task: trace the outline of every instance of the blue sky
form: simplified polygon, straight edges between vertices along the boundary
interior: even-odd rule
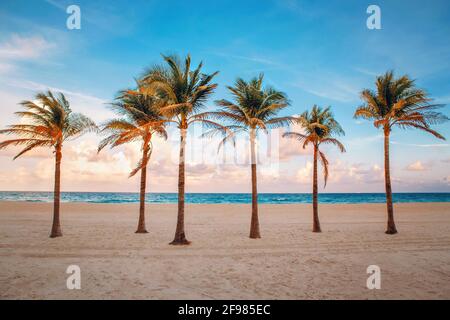
[[[382,166],[382,142],[376,129],[369,123],[352,119],[353,111],[360,104],[359,93],[363,88],[372,88],[375,76],[393,68],[397,75],[407,74],[416,79],[418,87],[425,88],[437,102],[450,104],[450,2],[435,0],[425,4],[421,1],[258,1],[113,1],[3,0],[0,4],[0,95],[2,102],[0,127],[15,121],[12,115],[21,99],[31,99],[34,93],[45,88],[60,89],[68,94],[74,107],[101,122],[112,115],[103,104],[111,100],[118,90],[133,85],[133,77],[138,77],[146,67],[161,61],[160,53],[191,54],[195,62],[204,61],[206,72],[220,71],[217,81],[219,86],[208,108],[214,108],[213,100],[228,97],[225,86],[231,84],[237,76],[248,78],[264,72],[268,83],[287,93],[292,103],[284,114],[297,114],[314,105],[332,106],[337,119],[348,133],[342,140],[347,145],[348,153],[340,156],[334,149],[327,150],[341,176],[326,191],[383,191],[381,179],[371,179],[372,174],[378,175],[376,168]],[[394,185],[394,191],[450,191],[450,145],[423,133],[396,130],[392,136]],[[303,180],[310,158],[308,154],[290,157],[284,162],[277,183],[270,177],[261,179],[262,189],[268,192],[274,189],[293,192],[309,192],[308,176]],[[9,189],[7,174],[19,167],[23,175],[36,171],[37,165],[50,170],[51,165],[42,153],[11,163],[9,151],[0,151],[0,176],[0,189]],[[134,179],[112,188],[110,181],[106,177],[93,184],[84,180],[65,185],[69,189],[108,187],[117,192],[134,187]],[[81,30],[67,30],[66,25],[66,9],[72,3],[81,7]],[[367,8],[371,3],[381,7],[381,30],[370,30],[366,28]],[[43,175],[35,177],[36,184],[26,179],[14,186],[18,189],[31,189],[30,185],[45,190],[51,189],[51,179],[43,181]],[[234,180],[213,168],[196,168],[205,173],[205,179],[215,178]],[[204,191],[200,172],[197,180],[193,179],[190,191]],[[172,191],[174,182],[162,183],[154,191]],[[449,123],[437,127],[445,136],[450,137]],[[80,155],[72,150],[75,164]],[[157,165],[165,165],[162,157]],[[157,176],[164,182],[171,179]],[[214,191],[229,191],[219,187]],[[88,137],[94,144],[96,137]]]

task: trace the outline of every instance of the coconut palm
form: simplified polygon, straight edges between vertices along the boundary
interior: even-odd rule
[[[435,130],[431,129],[431,125],[441,123],[448,120],[446,116],[434,110],[444,106],[439,104],[432,104],[430,99],[425,91],[415,87],[414,81],[405,75],[395,80],[392,70],[376,78],[376,91],[366,89],[361,92],[361,98],[365,101],[364,105],[358,107],[354,115],[357,118],[362,118],[373,121],[374,126],[378,129],[382,129],[384,134],[384,150],[385,182],[387,209],[388,217],[386,234],[397,234],[394,218],[390,172],[389,145],[390,134],[394,126],[403,129],[415,128],[431,134],[437,138],[445,140],[445,138]]]
[[[102,131],[109,135],[101,141],[98,148],[99,152],[108,145],[112,148],[128,143],[138,141],[142,143],[141,147],[142,155],[135,169],[131,171],[129,177],[132,177],[140,171],[141,172],[140,183],[140,205],[138,225],[136,233],[148,233],[145,224],[145,204],[146,188],[147,168],[153,148],[152,147],[152,138],[155,134],[167,139],[167,134],[165,128],[165,120],[161,112],[161,108],[165,102],[157,97],[144,94],[143,94],[140,89],[123,91],[117,98],[115,102],[111,104],[113,108],[121,118],[111,120],[104,124]]]
[[[287,132],[283,134],[283,137],[293,138],[299,141],[304,149],[310,144],[313,146],[313,232],[321,232],[318,210],[318,174],[317,170],[318,160],[319,159],[322,165],[324,177],[324,187],[326,186],[329,172],[328,168],[329,162],[325,155],[320,149],[321,145],[331,144],[337,146],[341,152],[345,152],[345,147],[335,136],[345,134],[339,123],[335,120],[329,106],[324,109],[314,105],[309,113],[307,110],[296,119],[296,123],[300,125],[304,132]]]
[[[185,233],[184,221],[185,203],[185,161],[186,137],[188,128],[195,123],[200,123],[209,128],[214,128],[218,130],[227,130],[223,126],[213,121],[206,119],[208,112],[200,112],[205,106],[206,102],[217,86],[218,85],[211,82],[218,73],[206,74],[202,73],[202,68],[203,64],[201,63],[193,70],[191,70],[191,59],[188,54],[183,62],[178,56],[163,56],[166,65],[160,65],[150,68],[143,76],[140,81],[149,94],[156,94],[167,101],[166,106],[162,108],[163,114],[169,119],[168,122],[176,124],[180,132],[179,166],[178,185],[178,208],[177,223],[174,240],[169,244],[176,245],[186,245],[190,243],[187,239]]]
[[[231,124],[227,126],[228,132],[214,129],[204,134],[212,136],[216,133],[220,133],[225,134],[219,145],[219,147],[229,140],[234,140],[236,134],[244,132],[249,134],[250,143],[251,165],[252,197],[252,209],[250,231],[249,237],[253,239],[261,238],[258,213],[257,170],[256,143],[258,131],[262,130],[266,132],[270,128],[276,128],[288,125],[293,121],[292,117],[276,117],[277,113],[289,105],[287,97],[284,93],[276,90],[270,86],[263,87],[263,82],[264,76],[262,74],[248,81],[238,78],[235,82],[234,86],[227,87],[233,97],[234,102],[226,100],[219,100],[215,103],[222,108],[218,111],[208,113],[207,117],[210,119],[225,121]]]
[[[54,193],[54,199],[53,222],[50,237],[53,238],[62,236],[60,221],[60,184],[61,170],[62,148],[65,141],[75,138],[89,131],[96,131],[97,128],[94,122],[87,117],[81,114],[72,112],[70,105],[65,96],[61,93],[55,95],[50,91],[36,94],[35,101],[24,101],[20,103],[25,110],[14,113],[27,121],[23,124],[10,125],[7,129],[0,130],[0,134],[14,135],[21,138],[12,139],[4,141],[0,143],[0,150],[9,146],[21,146],[25,147],[13,158],[16,159],[29,151],[39,147],[49,147],[54,148],[55,160]]]

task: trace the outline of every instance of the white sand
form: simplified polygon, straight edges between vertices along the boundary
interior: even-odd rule
[[[126,204],[62,204],[62,223],[64,238],[48,239],[51,222],[52,204],[1,202],[0,207],[0,298],[65,299],[131,299],[135,298],[154,299],[388,299],[425,298],[450,299],[450,203],[395,205],[399,234],[394,236],[385,235],[385,205],[320,205],[320,211],[323,233],[314,235],[311,231],[311,209],[309,205],[260,205],[261,240],[247,239],[251,207],[245,205],[188,205],[186,219],[187,238],[194,242],[188,247],[169,246],[175,227],[176,205],[147,205],[147,226],[149,234],[134,234],[137,221],[138,206]],[[366,285],[366,267],[373,264],[380,266],[382,274],[381,290],[367,290]],[[67,290],[65,269],[73,263],[81,267],[81,290]]]

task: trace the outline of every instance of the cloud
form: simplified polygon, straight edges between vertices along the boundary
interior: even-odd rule
[[[449,147],[450,145],[450,144],[438,144],[412,144],[400,143],[395,141],[391,141],[392,144],[399,145],[416,147],[429,148],[442,148]]]
[[[212,54],[222,57],[234,59],[243,60],[252,62],[265,65],[272,65],[272,66],[276,65],[280,65],[280,64],[268,58],[263,57],[254,55],[255,56],[251,56],[237,55],[228,53],[220,52],[213,52]]]
[[[312,166],[313,168],[312,162],[308,161],[305,166],[297,170],[296,175],[295,177],[297,182],[305,184],[307,183],[311,183],[312,181]]]
[[[357,67],[355,68],[354,69],[354,70],[364,75],[374,77],[374,78],[380,75],[376,72],[369,70],[368,70],[364,68]]]
[[[12,80],[9,85],[29,90],[38,91],[42,91],[49,90],[53,91],[58,92],[80,98],[87,101],[97,103],[106,103],[106,100],[91,95],[83,94],[85,93],[76,92],[65,89],[54,87],[48,85],[27,80]]]
[[[450,175],[444,178],[443,179],[444,183],[445,183],[450,186]]]
[[[139,158],[139,145],[132,144],[126,145],[116,150],[112,151],[107,150],[97,155],[97,139],[93,136],[85,136],[75,141],[66,142],[63,147],[62,172],[62,189],[69,191],[79,191],[84,190],[95,191],[110,191],[115,190],[126,191],[134,186],[137,178],[128,179],[129,173],[135,166]],[[0,176],[14,177],[14,182],[6,182],[2,183],[2,189],[43,190],[51,190],[54,172],[54,157],[51,148],[40,148],[35,151],[40,155],[37,157],[31,153],[13,162],[13,168],[19,167],[10,172],[0,172]]]
[[[17,34],[12,34],[9,39],[0,44],[0,75],[8,75],[17,69],[20,62],[27,61],[38,61],[44,56],[42,55],[55,47],[54,43],[49,42],[39,35],[28,37],[24,37]]]
[[[348,146],[366,146],[366,145],[376,141],[382,140],[384,138],[383,134],[375,134],[377,135],[367,136],[356,138],[350,139],[345,141],[345,144]]]
[[[424,165],[421,161],[417,161],[413,163],[412,163],[406,167],[406,170],[411,171],[424,171],[428,169]]]
[[[14,70],[15,68],[13,64],[7,63],[1,63],[0,61],[0,75],[3,74],[9,73],[10,72]]]
[[[380,183],[384,180],[383,171],[381,167],[377,164],[370,165],[362,163],[347,163],[342,161],[338,159],[337,161],[331,163],[329,170],[330,174],[329,181],[330,184],[334,183],[339,185],[346,184],[352,185],[363,184],[375,184]]]
[[[301,77],[295,82],[292,85],[316,96],[340,102],[351,102],[358,101],[360,88],[351,80],[336,74],[331,74],[327,72],[320,73],[314,72],[307,72],[303,71]]]
[[[382,168],[377,164],[372,165],[361,163],[351,163],[345,162],[339,159],[334,159],[330,161],[329,170],[329,174],[327,186],[327,191],[333,190],[341,192],[350,191],[354,192],[355,188],[370,188],[381,189],[384,181],[384,174]],[[306,188],[308,192],[312,183],[313,163],[308,160],[296,170],[294,175],[290,174],[290,170],[286,170],[281,172],[277,181],[271,180],[266,180],[267,186],[273,185],[275,181],[281,189],[278,191],[282,192],[286,190],[297,190]],[[319,185],[323,186],[323,174],[322,167],[319,163],[318,171]]]
[[[8,37],[3,39],[0,43],[0,79],[8,83],[12,77],[16,77],[20,73],[24,74],[29,72],[31,67],[41,65],[47,67],[62,66],[55,59],[60,53],[64,51],[67,46],[67,40],[62,36],[60,31],[53,31],[53,29],[46,29],[36,25],[36,29],[32,24],[26,27],[39,32],[39,34],[25,36],[15,33],[11,33]]]
[[[437,97],[436,96],[435,101],[436,103],[445,104],[449,104],[450,102],[450,95],[447,96]]]
[[[310,155],[312,154],[312,149],[308,147],[308,148],[303,149],[303,143],[294,138],[283,138],[282,135],[285,132],[290,132],[303,133],[304,131],[302,127],[298,124],[291,124],[288,129],[281,129],[279,132],[279,161],[287,161],[291,159],[299,156]],[[297,114],[292,116],[298,116]]]
[[[7,42],[0,44],[0,59],[11,60],[21,60],[36,59],[42,56],[46,52],[50,49],[54,47],[54,44],[47,41],[43,38],[41,36],[23,37],[14,33]]]

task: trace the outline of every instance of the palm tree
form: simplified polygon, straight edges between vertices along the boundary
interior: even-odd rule
[[[338,147],[341,152],[345,152],[345,148],[341,142],[334,137],[337,135],[344,135],[345,133],[339,124],[335,119],[329,107],[322,109],[314,104],[310,112],[306,111],[297,118],[296,121],[303,129],[303,133],[295,132],[287,132],[283,134],[283,137],[293,138],[301,142],[304,150],[310,143],[313,145],[313,232],[321,232],[318,210],[318,182],[317,163],[319,158],[323,168],[324,180],[324,188],[326,185],[329,173],[328,168],[329,162],[324,153],[320,150],[320,146],[324,144],[332,144]]]
[[[130,173],[129,177],[133,177],[137,172],[141,171],[140,188],[140,205],[138,226],[136,233],[148,233],[145,224],[145,203],[146,187],[147,167],[152,151],[152,137],[155,134],[167,139],[167,134],[165,128],[165,120],[161,113],[161,108],[165,102],[157,97],[144,94],[139,89],[134,91],[132,90],[123,91],[112,105],[113,109],[123,118],[114,119],[107,122],[103,127],[102,131],[110,135],[101,141],[98,148],[99,152],[108,145],[112,148],[131,142],[137,141],[141,141],[142,145],[141,149],[142,155],[136,168]]]
[[[253,239],[261,238],[260,231],[258,213],[258,207],[256,143],[257,135],[258,131],[262,130],[266,132],[270,128],[276,128],[288,125],[292,122],[293,117],[275,117],[277,113],[288,106],[289,102],[285,94],[269,86],[263,87],[263,81],[264,77],[262,73],[258,76],[247,82],[239,77],[233,87],[229,86],[227,87],[235,101],[221,100],[215,101],[218,106],[222,107],[219,111],[211,112],[207,115],[208,118],[227,121],[232,124],[227,126],[228,132],[220,130],[213,129],[205,134],[211,136],[219,132],[223,133],[224,137],[220,143],[219,148],[230,139],[234,139],[235,135],[242,132],[248,132],[250,140],[251,168],[252,190],[252,210],[250,232],[249,237]]]
[[[361,92],[361,98],[365,101],[364,105],[358,107],[354,115],[355,118],[362,118],[373,121],[374,127],[383,129],[384,139],[385,187],[386,191],[387,209],[388,217],[386,234],[396,234],[397,231],[394,219],[390,173],[389,145],[389,138],[393,127],[396,126],[403,129],[415,128],[427,132],[440,139],[446,140],[442,135],[430,128],[431,125],[441,123],[450,119],[441,113],[434,111],[444,105],[429,103],[432,101],[424,90],[416,88],[413,80],[405,75],[395,80],[392,70],[377,78],[376,83],[376,91],[366,89]]]
[[[48,91],[44,93],[38,93],[35,98],[36,102],[30,101],[24,101],[20,103],[25,110],[14,113],[24,119],[31,120],[26,124],[21,124],[11,125],[6,129],[0,130],[0,134],[8,134],[15,135],[22,138],[7,140],[0,143],[0,150],[9,146],[25,146],[13,159],[16,159],[29,151],[39,147],[50,147],[54,148],[55,158],[54,201],[53,222],[50,237],[53,238],[62,236],[60,221],[60,187],[61,167],[62,151],[63,143],[67,140],[75,138],[86,132],[98,130],[95,123],[87,117],[81,114],[72,112],[70,105],[63,94],[59,93],[56,97],[52,92]]]
[[[217,86],[211,82],[218,73],[206,74],[202,73],[202,65],[201,61],[195,70],[191,70],[191,59],[188,54],[183,63],[178,56],[162,56],[167,66],[155,66],[149,69],[144,75],[140,81],[142,85],[146,89],[148,93],[155,94],[166,100],[167,104],[162,109],[163,114],[169,119],[168,122],[176,124],[180,132],[179,166],[178,185],[178,208],[177,223],[174,240],[169,244],[176,245],[187,245],[191,243],[186,239],[184,223],[185,201],[185,159],[186,137],[189,126],[196,123],[200,123],[209,128],[214,128],[220,130],[227,130],[223,126],[210,120],[206,119],[208,112],[200,112],[204,107],[206,102]]]

